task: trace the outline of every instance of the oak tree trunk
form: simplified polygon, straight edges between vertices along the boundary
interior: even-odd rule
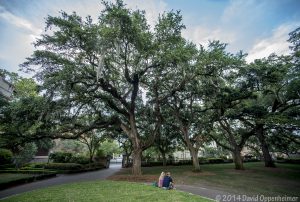
[[[235,169],[238,170],[244,170],[243,162],[241,154],[241,150],[240,149],[236,149],[231,153],[233,154],[233,158],[235,165]]]
[[[200,172],[201,171],[198,157],[198,149],[193,148],[189,148],[191,156],[192,156],[193,165],[194,169],[192,169],[196,172]]]
[[[133,175],[137,176],[138,175],[142,175],[141,166],[142,150],[141,148],[134,148],[132,154],[133,158],[132,171]]]
[[[166,155],[165,153],[162,153],[163,166],[165,166],[163,167],[167,166],[167,162]]]
[[[263,125],[261,125],[260,127],[259,125],[257,132],[257,136],[260,142],[262,151],[263,152],[263,156],[265,164],[265,167],[271,167],[275,168],[276,167],[274,162],[270,154],[268,146],[265,140],[264,132],[263,129]]]

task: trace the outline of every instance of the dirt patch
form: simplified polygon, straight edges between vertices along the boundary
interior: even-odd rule
[[[159,178],[155,175],[144,175],[140,176],[126,175],[113,175],[108,178],[109,180],[120,181],[138,182],[152,182],[157,181],[157,178]]]

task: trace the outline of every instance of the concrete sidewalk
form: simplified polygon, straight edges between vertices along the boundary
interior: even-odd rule
[[[222,198],[229,198],[225,196],[229,196],[233,195],[233,194],[219,190],[214,189],[210,188],[192,186],[188,185],[175,185],[176,189],[179,190],[190,193],[197,195],[199,195],[206,198],[219,201],[222,201]],[[234,201],[232,200],[227,200],[230,201]]]

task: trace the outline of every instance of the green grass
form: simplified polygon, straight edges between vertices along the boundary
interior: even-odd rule
[[[148,185],[126,182],[102,181],[94,181],[88,182],[76,183],[61,185],[33,191],[22,194],[4,199],[3,202],[14,202],[33,202],[44,201],[42,202],[50,201],[69,202],[71,201],[78,202],[82,201],[85,202],[91,201],[120,202],[118,201],[127,202],[145,201],[166,202],[170,201],[175,202],[211,202],[211,200],[205,199],[198,196],[175,190],[164,190]]]
[[[34,174],[29,174],[13,173],[0,173],[0,184],[9,182],[18,180],[22,179],[26,179],[30,177],[34,176]]]
[[[300,188],[300,165],[284,164],[277,164],[277,168],[265,168],[262,162],[257,162],[253,163],[245,163],[244,165],[246,169],[242,171],[235,170],[233,164],[213,164],[201,165],[202,173],[192,173],[192,166],[167,166],[166,168],[162,167],[147,167],[143,168],[143,174],[148,175],[154,175],[158,176],[163,171],[170,171],[174,179],[176,184],[185,184],[202,187],[212,188],[226,191],[230,193],[239,194],[246,194],[250,195],[261,194],[268,196],[288,195],[289,196],[300,196],[299,192]],[[120,174],[129,174],[131,170],[127,169]]]

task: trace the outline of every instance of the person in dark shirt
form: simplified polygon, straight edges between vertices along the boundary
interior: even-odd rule
[[[167,172],[163,180],[163,184],[162,187],[166,189],[172,189],[174,188],[173,183],[173,178],[172,180],[170,172]]]

